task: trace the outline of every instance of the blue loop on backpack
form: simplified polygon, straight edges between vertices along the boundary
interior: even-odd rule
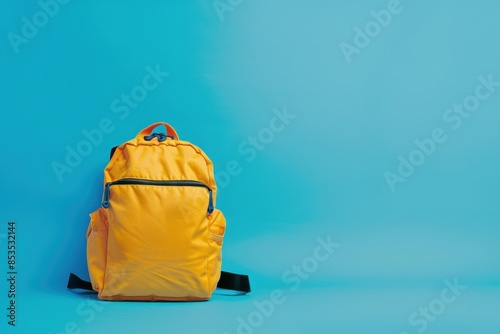
[[[165,134],[161,133],[153,133],[153,134],[146,136],[144,136],[144,139],[148,141],[150,141],[154,138],[157,138],[159,142],[163,142],[164,141],[168,138],[174,139],[174,137],[173,136],[169,136]]]

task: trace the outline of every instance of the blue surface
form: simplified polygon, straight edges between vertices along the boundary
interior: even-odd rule
[[[17,222],[17,327],[8,326],[4,314],[0,323],[1,333],[164,333],[500,333],[500,213],[499,199],[500,136],[499,2],[355,1],[92,1],[64,3],[3,0],[0,4],[0,75],[2,160],[0,178],[2,277],[7,276],[5,236],[9,219]],[[64,289],[69,271],[86,277],[85,236],[89,213],[99,206],[102,189],[102,172],[112,147],[135,136],[140,129],[158,120],[172,123],[182,138],[196,143],[211,157],[216,167],[220,191],[217,205],[227,215],[228,225],[224,247],[224,269],[250,274],[254,292],[244,297],[216,296],[208,303],[122,303],[94,302],[96,297],[72,294]],[[1,278],[1,310],[8,308],[7,279]],[[329,238],[336,246],[330,252],[317,248]],[[86,154],[80,159],[73,156],[66,161],[72,149]]]

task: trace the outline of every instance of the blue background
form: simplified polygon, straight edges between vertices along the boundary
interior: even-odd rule
[[[342,42],[355,46],[356,30],[375,20],[372,13],[387,9],[388,1],[239,1],[219,0],[219,14],[212,1],[72,1],[52,8],[54,15],[41,24],[36,34],[14,48],[8,36],[22,35],[23,17],[32,22],[42,9],[37,1],[0,1],[1,193],[1,233],[7,233],[7,220],[17,221],[18,247],[18,326],[10,328],[1,314],[0,332],[39,333],[177,332],[184,333],[237,333],[240,319],[259,325],[238,332],[273,333],[500,333],[500,212],[499,199],[500,86],[455,130],[443,118],[447,110],[474,94],[482,76],[500,82],[499,3],[495,1],[402,1],[386,26],[372,32],[369,44],[347,59],[341,49]],[[102,175],[111,147],[134,137],[142,128],[156,121],[167,121],[175,127],[181,138],[197,144],[210,156],[220,176],[232,160],[239,168],[220,188],[218,206],[229,219],[224,248],[224,269],[250,274],[254,292],[244,297],[215,296],[209,303],[91,303],[96,297],[71,293],[64,289],[69,271],[86,277],[85,236],[89,213],[99,206],[102,188]],[[390,189],[384,173],[397,173],[400,155],[407,159],[418,148],[414,140],[425,140],[438,127],[447,137],[405,181]],[[74,149],[86,138],[82,132],[96,129],[105,118],[111,119],[113,131],[106,133],[77,166],[58,179],[52,163],[65,163],[68,146]],[[111,104],[141,84],[149,66],[170,74],[122,120]],[[439,299],[448,279],[468,287],[424,328],[409,322],[411,315]],[[319,239],[329,237],[341,246],[327,260],[316,264],[297,290],[283,276],[295,265],[310,263]],[[265,136],[277,109],[295,115],[282,131],[273,134],[272,140]],[[276,288],[283,293],[282,303],[274,305],[270,316],[259,316],[254,302],[265,303]],[[252,158],[237,148],[261,133],[269,141]],[[0,278],[1,310],[8,306],[6,279]]]

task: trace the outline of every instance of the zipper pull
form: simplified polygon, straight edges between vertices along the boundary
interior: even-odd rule
[[[213,200],[213,196],[212,189],[207,190],[209,191],[209,200],[208,213],[211,214],[214,210]]]
[[[109,208],[110,204],[109,199],[109,194],[111,182],[107,182],[105,186],[103,198],[102,205],[103,208]]]

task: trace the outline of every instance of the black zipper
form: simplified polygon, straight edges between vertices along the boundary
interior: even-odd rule
[[[116,181],[106,183],[104,191],[103,199],[102,204],[103,208],[109,208],[110,204],[109,199],[110,187],[114,185],[140,185],[163,186],[180,186],[201,187],[207,189],[209,194],[209,200],[208,213],[212,213],[214,211],[212,190],[209,186],[202,182],[193,180],[152,180],[132,178],[124,178]]]

